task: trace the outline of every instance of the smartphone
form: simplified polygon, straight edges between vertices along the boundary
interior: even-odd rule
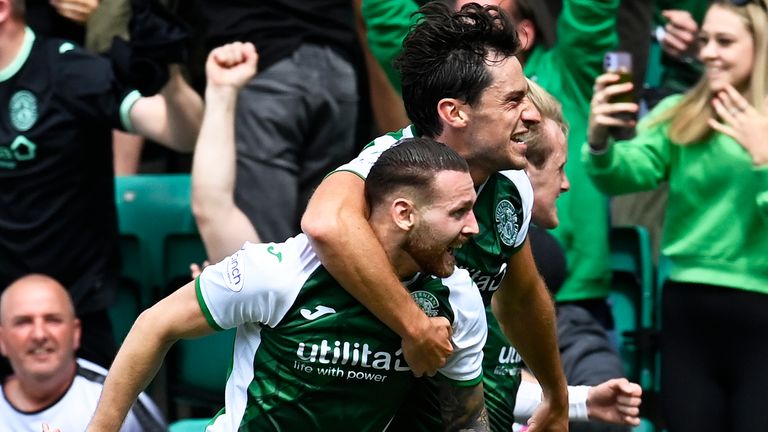
[[[612,51],[606,53],[604,57],[604,71],[619,75],[619,80],[615,83],[633,82],[632,67],[632,57],[629,52],[619,51]],[[630,102],[630,103],[635,101],[635,95],[633,90],[614,96],[610,99],[610,103]]]

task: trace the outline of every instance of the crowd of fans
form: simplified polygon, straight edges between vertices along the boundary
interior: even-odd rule
[[[641,398],[654,402],[641,415],[669,431],[768,430],[761,392],[768,385],[765,305],[768,311],[768,4],[765,0],[690,0],[683,2],[620,0],[359,0],[271,1],[203,0],[0,0],[0,104],[6,107],[0,127],[0,391],[0,425],[15,430],[90,430],[167,430],[162,412],[143,394],[175,340],[238,328],[224,411],[211,419],[210,430],[257,428],[327,430],[437,430],[624,431],[640,424]],[[211,265],[195,271],[194,280],[144,312],[119,348],[107,310],[114,304],[121,270],[113,177],[159,171],[191,172],[191,207]],[[609,237],[612,222],[646,224],[669,271],[655,313],[659,322],[660,386],[642,389],[628,379],[619,353],[612,306]],[[607,52],[628,50],[635,60],[629,81],[604,67]]]

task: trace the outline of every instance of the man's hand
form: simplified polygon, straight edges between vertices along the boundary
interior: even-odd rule
[[[209,86],[216,87],[229,87],[239,90],[256,74],[258,57],[255,47],[252,43],[235,42],[218,47],[210,52],[206,64],[206,75]]]
[[[695,47],[695,43],[698,32],[698,25],[689,12],[684,10],[666,10],[661,13],[667,20],[664,30],[664,36],[661,42],[662,49],[668,54],[674,57],[679,58],[691,54]]]
[[[528,421],[528,425],[527,432],[547,432],[551,431],[564,432],[568,431],[568,405],[555,407],[551,403],[545,396],[532,416]]]
[[[612,379],[593,387],[589,391],[587,399],[587,404],[588,416],[590,420],[596,420],[610,423],[636,426],[640,424],[639,413],[639,408],[641,401],[642,389],[638,384],[630,382],[624,378]]]
[[[80,24],[85,24],[99,4],[99,0],[50,0],[50,4],[56,10],[58,14],[70,20]]]
[[[415,376],[419,377],[425,374],[429,376],[435,375],[438,369],[444,366],[448,357],[453,352],[453,347],[451,342],[452,330],[450,323],[445,317],[436,317],[434,318],[428,318],[424,321],[425,325],[422,330],[414,332],[413,337],[403,339],[402,344],[404,358],[410,367]]]
[[[210,262],[206,260],[200,265],[196,263],[191,263],[190,265],[190,269],[191,277],[193,280],[199,277],[203,270],[209,265],[210,265]]]

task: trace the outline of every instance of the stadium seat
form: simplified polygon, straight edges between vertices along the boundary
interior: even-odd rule
[[[204,432],[206,427],[210,421],[210,419],[184,419],[171,423],[169,426],[168,432]]]
[[[198,339],[180,340],[174,346],[170,354],[167,371],[168,375],[168,386],[169,406],[172,419],[177,411],[177,405],[183,405],[208,409],[208,413],[212,415],[224,406],[224,389],[229,372],[231,368],[234,340],[236,329],[232,329],[211,334]]]
[[[152,304],[162,295],[167,284],[167,271],[165,247],[167,238],[178,233],[196,233],[196,228],[191,209],[191,180],[188,174],[164,174],[160,175],[116,176],[116,199],[123,257],[123,274],[125,279],[132,280],[142,287],[141,299],[143,308]],[[184,268],[188,274],[188,262]]]
[[[118,286],[117,295],[114,304],[107,310],[113,327],[113,335],[118,346],[122,343],[136,319],[142,310],[141,303],[140,289],[129,281],[120,281]]]
[[[628,377],[640,383],[643,388],[652,388],[654,383],[653,370],[653,348],[651,338],[654,328],[654,311],[655,307],[653,267],[650,238],[645,228],[638,226],[612,227],[610,234],[611,267],[613,274],[613,278],[610,297],[619,343],[620,353],[624,362]]]
[[[163,294],[166,295],[172,291],[182,286],[191,280],[189,265],[192,263],[202,264],[206,259],[207,255],[205,248],[194,221],[190,221],[187,223],[180,224],[176,232],[169,232],[163,240],[162,286]]]

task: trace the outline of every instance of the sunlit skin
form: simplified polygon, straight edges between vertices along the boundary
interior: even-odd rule
[[[466,143],[461,149],[460,154],[469,162],[475,183],[481,183],[489,176],[498,171],[512,169],[524,169],[527,162],[525,155],[527,147],[523,140],[530,127],[540,122],[541,118],[539,113],[527,98],[528,86],[517,58],[510,57],[501,61],[489,63],[487,67],[492,78],[492,83],[482,94],[479,100],[472,106],[464,104],[461,109],[469,119],[468,123],[462,131],[462,142]]]
[[[429,197],[431,205],[418,205],[414,216],[416,220],[403,248],[420,270],[441,277],[447,277],[453,273],[456,263],[453,250],[461,246],[472,236],[480,231],[472,209],[476,198],[476,194],[472,180],[468,174],[455,171],[443,171],[436,176],[433,189]]]
[[[7,288],[0,299],[0,350],[10,361],[14,373],[4,384],[4,390],[7,396],[17,408],[32,411],[51,403],[65,393],[73,378],[76,366],[75,359],[75,351],[79,347],[80,333],[80,323],[75,317],[73,308],[64,288],[55,281],[44,276],[33,275],[16,282]]]
[[[698,39],[700,49],[699,56],[705,67],[705,74],[708,80],[710,89],[714,92],[724,89],[726,85],[730,84],[742,93],[747,87],[754,63],[754,39],[742,18],[728,9],[714,4],[706,14]]]
[[[75,351],[79,345],[80,326],[71,309],[70,311],[64,292],[45,284],[36,284],[30,283],[20,287],[11,287],[4,293],[0,315],[1,330],[0,345],[3,354],[8,357],[17,374],[33,377],[37,380],[43,380],[58,373],[60,369],[73,362]]]
[[[549,143],[554,147],[552,154],[548,157],[541,168],[537,168],[532,164],[528,164],[526,171],[530,177],[534,192],[534,203],[532,215],[533,223],[542,228],[549,229],[557,227],[559,223],[556,201],[560,194],[566,192],[570,189],[570,184],[565,172],[565,165],[567,161],[567,139],[563,132],[555,121],[548,119],[544,119],[540,126],[541,139]]]

